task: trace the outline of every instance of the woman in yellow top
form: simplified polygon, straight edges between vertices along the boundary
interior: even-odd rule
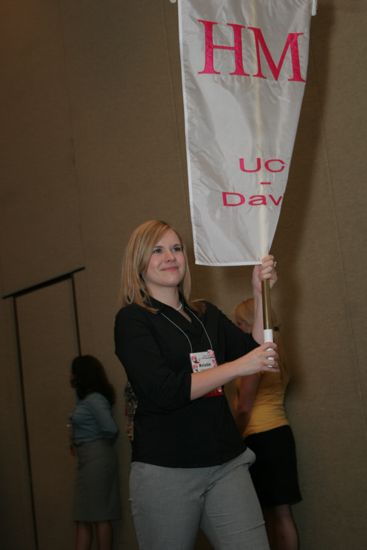
[[[282,363],[279,372],[259,374],[237,379],[235,395],[231,404],[237,425],[247,444],[256,453],[256,461],[249,470],[262,507],[271,550],[298,550],[298,534],[292,514],[291,505],[300,501],[302,497],[299,490],[295,444],[294,437],[287,418],[284,403],[285,393],[289,377]],[[246,333],[251,332],[254,315],[254,303],[251,298],[237,305],[234,315],[236,324]]]

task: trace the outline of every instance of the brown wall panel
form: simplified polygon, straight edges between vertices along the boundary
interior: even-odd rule
[[[70,113],[62,33],[57,2],[20,2],[5,2],[3,9],[6,16],[1,23],[7,28],[2,38],[1,56],[2,74],[2,100],[0,108],[1,134],[1,160],[0,245],[4,260],[2,267],[2,283],[4,293],[9,293],[44,280],[82,265],[82,257],[78,222],[79,208],[73,148],[73,131]]]
[[[0,277],[4,294],[83,265],[87,268],[77,276],[83,350],[101,356],[119,392],[118,418],[122,431],[119,443],[125,516],[117,527],[116,547],[136,548],[128,510],[127,491],[129,444],[123,433],[122,392],[125,377],[114,355],[112,333],[122,252],[131,229],[147,218],[162,218],[174,223],[191,243],[186,174],[176,6],[167,0],[48,1],[3,0],[0,52],[5,79],[0,91],[2,162],[0,261]],[[309,74],[285,200],[273,246],[279,262],[280,282],[271,295],[281,323],[287,360],[294,375],[287,402],[298,446],[303,502],[295,508],[303,550],[360,550],[364,545],[367,440],[366,305],[364,289],[367,193],[363,182],[366,171],[366,43],[367,6],[364,0],[319,0],[318,16],[313,17]],[[249,291],[251,268],[209,268],[193,266],[195,296],[211,299],[227,313]],[[5,362],[4,405],[12,414],[13,431],[0,421],[1,431],[6,442],[15,433],[2,460],[6,472],[19,471],[23,480],[25,468],[21,458],[22,428],[17,414],[18,398],[13,342],[1,332],[0,336]],[[13,335],[11,312],[7,306],[0,319],[8,334]],[[22,484],[10,501],[19,498],[25,519],[28,507]],[[6,520],[15,526],[17,521],[13,506]],[[4,487],[6,495],[14,494],[10,484]]]
[[[0,363],[2,378],[0,386],[0,431],[2,442],[2,451],[0,455],[0,489],[4,504],[0,519],[0,535],[1,545],[4,549],[13,550],[20,548],[27,548],[27,550],[35,550],[31,495],[29,484],[29,473],[26,459],[27,447],[25,435],[22,397],[20,389],[20,378],[12,300],[0,303]]]
[[[27,420],[32,481],[38,542],[40,550],[51,548],[55,550],[71,547],[73,543],[73,530],[71,518],[73,480],[76,463],[69,450],[69,432],[67,426],[75,400],[74,393],[69,384],[71,359],[78,353],[76,324],[71,281],[68,280],[19,297],[17,301],[25,401],[25,409]]]

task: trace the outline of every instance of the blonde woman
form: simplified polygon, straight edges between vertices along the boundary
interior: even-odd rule
[[[116,352],[124,367],[138,402],[134,420],[134,437],[132,443],[132,461],[130,477],[130,498],[133,518],[140,550],[189,550],[194,547],[198,529],[202,528],[216,549],[264,550],[269,548],[260,507],[248,471],[254,457],[240,437],[223,392],[223,385],[239,376],[244,376],[277,370],[276,344],[262,343],[261,295],[261,280],[268,279],[272,285],[276,279],[273,256],[267,256],[253,271],[253,287],[256,309],[252,336],[244,334],[212,304],[203,301],[193,303],[190,297],[190,276],[184,244],[178,232],[166,222],[151,220],[141,225],[132,233],[125,252],[123,263],[121,293],[121,308],[116,317],[115,330]]]
[[[292,514],[291,505],[300,501],[301,497],[298,482],[296,454],[294,438],[287,417],[284,405],[285,393],[289,378],[283,362],[281,360],[279,372],[271,374],[263,373],[236,380],[235,397],[232,406],[237,425],[247,444],[255,452],[256,460],[249,470],[263,510],[271,550],[298,550],[298,534]],[[240,302],[235,309],[234,316],[237,326],[246,333],[251,333],[255,318],[255,306],[253,298]]]

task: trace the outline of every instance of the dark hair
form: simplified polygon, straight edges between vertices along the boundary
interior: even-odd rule
[[[84,399],[89,394],[93,392],[97,392],[105,396],[112,406],[115,401],[115,390],[108,380],[103,366],[98,359],[91,355],[82,355],[74,358],[72,362],[71,369],[72,375],[71,380],[71,384],[75,389],[79,399]]]

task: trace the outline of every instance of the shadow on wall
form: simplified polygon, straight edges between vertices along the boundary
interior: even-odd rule
[[[273,252],[279,261],[280,289],[280,304],[276,308],[287,327],[287,333],[283,336],[288,358],[292,367],[292,375],[293,387],[302,382],[302,374],[299,367],[302,363],[299,353],[299,342],[300,332],[297,323],[297,311],[302,293],[297,272],[297,263],[307,265],[307,258],[300,259],[298,251],[302,248],[302,242],[312,215],[311,208],[312,185],[316,185],[315,169],[318,150],[322,149],[323,131],[323,115],[325,108],[329,76],[330,40],[334,19],[334,8],[331,2],[325,5],[319,5],[317,16],[312,19],[311,30],[308,76],[296,140],[283,207],[274,241]]]

